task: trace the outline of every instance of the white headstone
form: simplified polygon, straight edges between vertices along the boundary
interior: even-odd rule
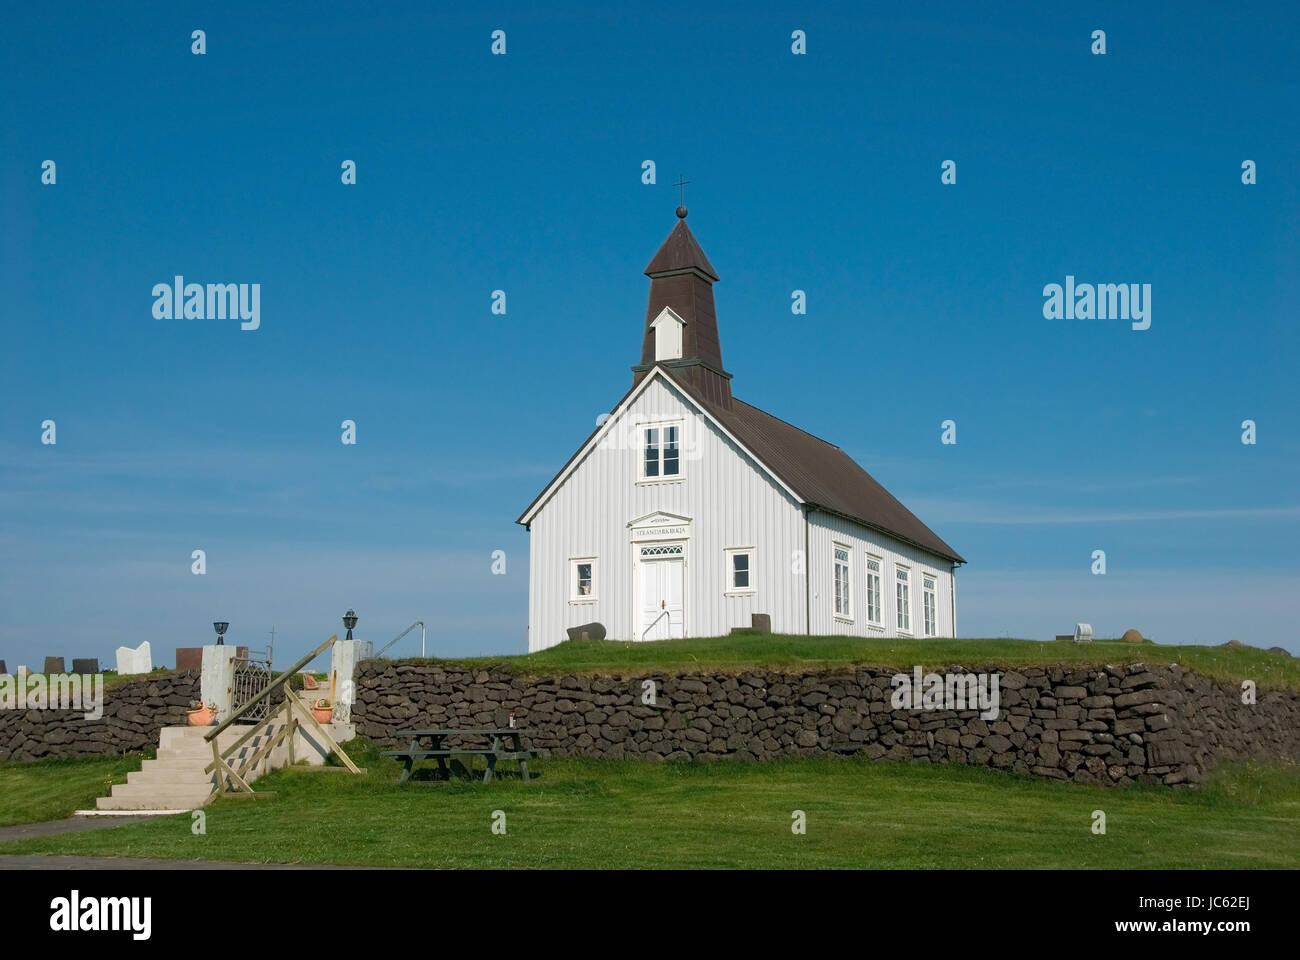
[[[117,672],[124,675],[149,673],[153,669],[150,643],[146,640],[137,648],[120,647],[116,649]]]

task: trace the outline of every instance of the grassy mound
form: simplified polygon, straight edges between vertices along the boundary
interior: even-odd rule
[[[909,670],[916,665],[929,669],[958,665],[1040,666],[1058,664],[1119,664],[1137,662],[1176,664],[1233,684],[1252,678],[1260,688],[1287,687],[1300,690],[1300,660],[1287,655],[1246,646],[1173,646],[1105,640],[1080,645],[1069,641],[1042,642],[1011,639],[934,639],[918,640],[743,634],[641,643],[613,641],[568,641],[534,654],[447,660],[448,665],[485,666],[504,664],[523,675],[709,670],[730,673],[760,667],[810,670],[852,665],[883,665]]]

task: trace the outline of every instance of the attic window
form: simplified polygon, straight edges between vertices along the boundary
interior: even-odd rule
[[[681,425],[677,423],[646,426],[642,428],[643,443],[642,468],[641,476],[643,480],[677,479],[680,475],[680,445]]]
[[[651,324],[651,331],[654,343],[654,355],[656,361],[678,359],[683,356],[683,329],[685,321],[670,308],[665,307]]]

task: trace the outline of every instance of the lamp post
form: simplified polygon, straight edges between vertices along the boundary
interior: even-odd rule
[[[223,637],[229,625],[228,622],[221,621],[213,622],[213,626],[218,638],[217,641],[217,645],[224,645]]]
[[[343,623],[347,631],[346,639],[349,641],[353,640],[352,631],[358,621],[358,617],[352,609],[349,609],[343,617]]]

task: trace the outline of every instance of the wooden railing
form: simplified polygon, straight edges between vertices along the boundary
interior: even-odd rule
[[[336,634],[305,656],[292,667],[277,677],[263,690],[248,701],[203,738],[212,745],[213,762],[205,768],[205,772],[216,772],[218,793],[227,791],[249,795],[256,794],[242,774],[256,770],[258,764],[287,739],[288,763],[294,764],[294,736],[303,722],[332,750],[352,773],[361,772],[319,722],[295,692],[286,686],[290,678],[338,640]],[[221,734],[256,705],[284,687],[285,699],[283,707],[270,712],[223,751],[219,749],[218,739]],[[271,736],[247,760],[235,765],[229,760],[239,749],[274,723],[283,714],[283,727]]]

